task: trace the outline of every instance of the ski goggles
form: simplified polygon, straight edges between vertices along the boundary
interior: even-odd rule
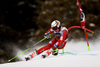
[[[54,30],[57,30],[57,26],[51,28]]]

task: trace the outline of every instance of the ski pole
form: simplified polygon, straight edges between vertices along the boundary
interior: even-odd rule
[[[33,48],[35,46],[44,40],[48,38],[46,37],[44,38],[33,45]]]
[[[9,62],[17,57],[22,54],[29,50],[31,48],[29,48],[27,49],[16,56],[14,57],[7,61]],[[32,46],[34,46],[38,44],[47,38],[46,36],[45,38],[44,38]]]

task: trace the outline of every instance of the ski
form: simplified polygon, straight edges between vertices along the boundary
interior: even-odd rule
[[[61,54],[66,54],[64,53],[71,54],[75,54],[71,52],[64,52],[62,53],[58,53]]]

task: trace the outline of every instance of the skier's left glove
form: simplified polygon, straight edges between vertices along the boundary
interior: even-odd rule
[[[60,49],[56,48],[58,49],[53,50],[52,55],[56,55],[54,56],[58,55],[58,50]]]
[[[51,34],[49,34],[45,33],[44,37],[47,37],[47,39],[51,38]]]

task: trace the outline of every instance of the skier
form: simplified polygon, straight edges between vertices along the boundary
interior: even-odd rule
[[[38,55],[47,50],[47,52],[43,55],[41,56],[44,58],[48,56],[52,53],[54,55],[58,55],[58,49],[63,49],[66,44],[66,43],[68,39],[68,31],[66,27],[62,27],[60,21],[56,20],[54,20],[51,24],[51,28],[45,33],[44,37],[50,38],[50,35],[53,33],[55,33],[55,37],[45,46],[35,51],[27,57],[25,57],[25,59],[26,61],[31,59],[35,57],[37,55]]]
[[[84,29],[85,27],[85,14],[83,12],[83,10],[82,10],[80,5],[78,1],[77,3],[76,3],[79,8],[80,13],[81,17],[80,15],[81,19],[81,28]]]

